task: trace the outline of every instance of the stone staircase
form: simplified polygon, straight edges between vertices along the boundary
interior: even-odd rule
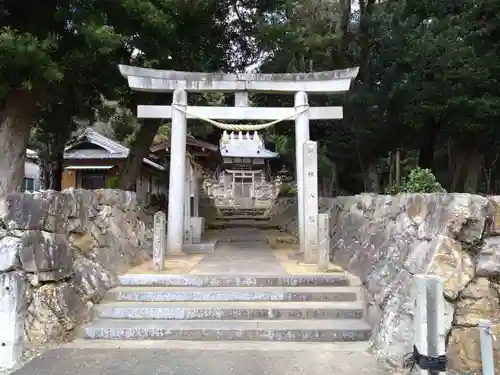
[[[342,273],[327,275],[237,276],[184,275],[122,275],[120,286],[110,290],[101,304],[95,306],[95,319],[83,327],[83,338],[91,340],[152,340],[249,341],[324,342],[367,341],[372,331],[363,319],[364,311],[362,302],[359,297],[359,287],[350,285],[349,278]]]
[[[275,222],[271,220],[269,213],[269,209],[263,208],[243,208],[235,206],[231,208],[226,208],[224,212],[229,215],[218,215],[212,220],[207,223],[207,228],[212,229],[243,228],[272,229],[278,228],[278,226]]]

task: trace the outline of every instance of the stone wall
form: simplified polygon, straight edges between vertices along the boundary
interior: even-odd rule
[[[331,260],[362,279],[366,292],[367,318],[374,328],[372,346],[375,355],[396,367],[401,367],[403,355],[411,351],[413,341],[412,318],[413,301],[410,295],[411,276],[418,273],[439,275],[444,281],[447,337],[447,351],[451,369],[460,372],[481,373],[481,367],[477,323],[480,318],[492,320],[495,336],[500,338],[500,228],[494,224],[500,197],[487,197],[465,194],[405,194],[394,196],[382,196],[364,194],[351,197],[342,197],[320,200],[320,212],[331,211]],[[294,234],[297,229],[295,200],[283,199],[278,202],[273,217],[286,230]],[[495,341],[496,372],[500,374],[500,341]]]
[[[117,275],[151,258],[152,232],[146,223],[150,223],[151,219],[143,214],[134,194],[117,190],[103,190],[91,191],[70,189],[63,192],[49,191],[8,195],[0,204],[0,283],[4,286],[0,291],[0,303],[4,305],[16,305],[11,308],[25,314],[24,326],[25,338],[28,342],[40,343],[63,340],[79,325],[89,318],[91,307],[102,298],[107,289],[117,284]],[[1,322],[7,325],[11,322]]]

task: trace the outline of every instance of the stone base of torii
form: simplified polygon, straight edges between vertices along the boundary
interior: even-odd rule
[[[188,252],[205,251],[210,244],[194,244],[201,235],[204,220],[197,217],[198,194],[199,184],[193,190],[194,183],[189,162],[186,157],[187,118],[195,118],[204,120],[226,130],[258,130],[281,121],[295,120],[297,194],[300,250],[304,255],[305,263],[317,263],[320,269],[327,267],[329,258],[329,214],[318,214],[318,189],[317,144],[309,138],[309,120],[343,119],[342,107],[309,107],[307,93],[332,93],[349,91],[351,82],[358,74],[358,68],[335,71],[301,74],[234,74],[200,73],[169,71],[133,67],[120,65],[120,70],[123,76],[127,78],[130,88],[137,91],[160,92],[173,92],[172,106],[138,106],[138,118],[151,118],[172,119],[170,159],[169,200],[166,240],[164,243],[165,215],[159,212],[155,218],[155,262],[157,270],[161,270],[166,249],[167,255]],[[249,91],[273,93],[295,93],[295,102],[293,108],[248,107],[248,95]],[[187,92],[215,92],[235,92],[235,107],[187,106]],[[216,122],[216,120],[271,120],[267,125],[230,125]],[[191,195],[195,196],[194,217],[191,217]]]

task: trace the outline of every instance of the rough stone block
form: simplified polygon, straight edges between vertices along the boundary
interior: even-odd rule
[[[23,270],[32,273],[37,273],[41,281],[56,281],[69,276],[73,273],[72,267],[73,261],[71,250],[68,245],[65,235],[51,233],[40,231],[26,231],[22,233],[21,239],[23,246],[19,256]]]
[[[464,243],[471,245],[475,244],[482,239],[485,229],[487,220],[491,220],[491,203],[487,198],[478,195],[466,194],[447,194],[452,196],[451,203],[446,209],[450,216],[448,227],[454,237]]]
[[[117,276],[107,270],[99,264],[82,257],[78,257],[74,262],[74,270],[75,274],[73,279],[73,283],[80,295],[83,297],[84,301],[91,301],[94,303],[100,301],[108,289],[118,284],[118,280]]]
[[[378,357],[387,361],[396,368],[401,366],[402,357],[407,353],[411,352],[413,341],[413,311],[414,301],[410,294],[408,283],[395,292],[385,303],[383,307],[380,321],[384,324],[379,324],[375,327],[371,341],[374,354]]]
[[[464,252],[459,242],[441,235],[438,239],[439,243],[434,256],[427,269],[427,273],[439,276],[444,280],[444,293],[447,298],[452,299],[456,299],[458,295],[474,277],[474,268],[471,257],[468,253]]]
[[[0,239],[0,272],[8,271],[20,266],[19,255],[23,247],[23,243],[19,238],[7,236]]]
[[[500,237],[488,237],[490,238],[485,238],[479,251],[476,262],[476,272],[477,276],[492,277],[496,277],[500,276]]]
[[[94,218],[97,214],[97,203],[96,196],[95,192],[87,190],[79,189],[66,189],[63,193],[71,196],[74,200],[75,204],[70,206],[68,216],[70,218],[79,218],[82,224],[84,226],[88,219]]]
[[[68,238],[68,240],[73,249],[77,250],[81,254],[85,256],[90,256],[93,252],[95,247],[102,245],[105,245],[105,243],[100,243],[92,236],[91,232],[85,232],[83,233],[71,233]],[[98,236],[98,240],[102,237]]]
[[[50,232],[61,233],[65,233],[67,229],[69,212],[71,212],[76,203],[74,197],[68,194],[66,194],[52,190],[47,190],[34,193],[34,198],[44,203],[47,208],[47,214],[43,221],[41,229]]]
[[[487,230],[487,234],[490,235],[496,236],[500,235],[500,196],[490,196],[488,198],[491,203],[490,209],[491,215],[491,219],[488,226]]]
[[[44,221],[47,215],[47,203],[41,200],[35,199],[33,195],[28,193],[13,193],[6,196],[0,203],[0,221],[4,223],[7,230],[36,230],[41,229]]]
[[[100,189],[95,191],[97,205],[108,206],[114,206],[119,208],[123,210],[131,210],[137,208],[137,200],[135,192],[124,191],[116,189]]]
[[[92,305],[90,302],[84,302],[77,289],[73,284],[67,282],[60,284],[46,284],[37,289],[33,293],[31,302],[28,306],[26,320],[26,337],[30,342],[41,343],[52,341],[58,341],[66,337],[68,333],[74,329],[82,322],[89,317],[90,309]]]
[[[495,288],[486,278],[479,278],[468,284],[461,294],[456,306],[455,319],[457,325],[477,325],[480,319],[487,319],[493,322],[496,322],[500,320],[500,304],[498,291]]]
[[[480,347],[479,330],[475,327],[458,327],[452,329],[451,334],[447,348],[448,366],[449,373],[466,374],[478,374],[482,373],[482,365]],[[496,372],[498,375],[500,360],[500,342],[498,339],[493,341],[493,352]],[[496,338],[500,337],[500,325],[495,323],[492,327],[492,332]]]

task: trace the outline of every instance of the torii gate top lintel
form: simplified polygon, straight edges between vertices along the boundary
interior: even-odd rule
[[[190,72],[166,70],[152,69],[123,65],[119,65],[120,72],[128,81],[130,88],[137,91],[156,92],[172,92],[178,88],[182,88],[189,92],[208,92],[212,91],[227,92],[244,91],[286,93],[290,93],[302,91],[310,93],[331,93],[348,91],[352,80],[357,76],[359,69],[358,67],[348,69],[310,73],[286,73],[276,74],[242,73],[235,74]]]

